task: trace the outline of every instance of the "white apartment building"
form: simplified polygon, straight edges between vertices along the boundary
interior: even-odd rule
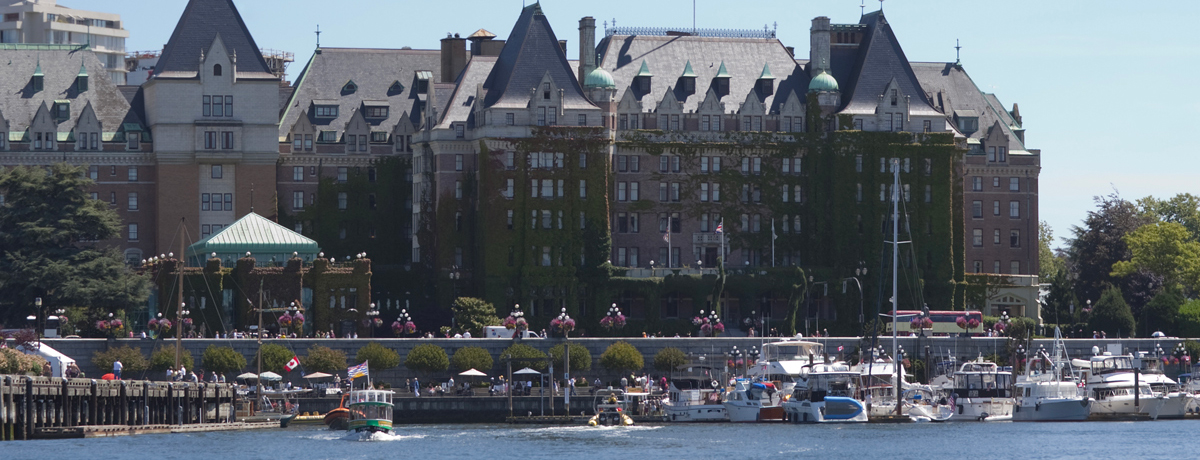
[[[117,85],[125,85],[125,42],[130,33],[123,26],[120,15],[116,14],[80,10],[58,5],[55,0],[25,0],[21,1],[5,0],[0,5],[0,43],[59,44],[89,45],[106,68],[110,78]]]

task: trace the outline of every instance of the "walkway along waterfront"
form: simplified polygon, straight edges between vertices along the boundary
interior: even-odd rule
[[[54,438],[74,438],[195,429],[206,431],[254,427],[236,421],[234,410],[237,396],[233,386],[228,384],[152,382],[148,381],[71,379],[6,375],[0,375],[0,440],[20,440]]]

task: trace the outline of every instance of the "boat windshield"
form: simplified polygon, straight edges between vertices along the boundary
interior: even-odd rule
[[[860,375],[854,373],[836,373],[832,374],[818,374],[812,378],[812,387],[814,391],[825,390],[829,396],[854,396],[856,383]]]
[[[1094,374],[1099,374],[1112,371],[1133,369],[1131,357],[1126,356],[1094,357],[1091,362],[1091,367]]]
[[[814,342],[778,342],[776,343],[767,343],[762,346],[762,359],[766,361],[779,361],[806,360],[811,356],[815,357],[823,355],[824,347],[822,344]]]
[[[1140,359],[1141,366],[1141,370],[1150,372],[1161,373],[1162,371],[1162,362],[1156,358],[1149,356]]]
[[[986,390],[1005,389],[1010,387],[1011,383],[1011,374],[1003,373],[982,373],[978,374],[959,374],[955,376],[955,387],[959,389],[978,390]]]

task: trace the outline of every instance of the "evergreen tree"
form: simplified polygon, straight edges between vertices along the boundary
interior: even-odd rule
[[[90,199],[86,191],[93,182],[85,176],[88,167],[59,163],[48,168],[18,167],[0,171],[0,195],[5,196],[0,211],[0,322],[7,322],[40,312],[33,311],[34,298],[41,297],[44,305],[54,308],[71,306],[88,307],[110,311],[145,303],[150,284],[146,278],[130,271],[117,249],[100,246],[97,242],[119,237],[123,226],[116,212],[105,202]]]
[[[1099,300],[1094,306],[1088,321],[1089,328],[1096,331],[1103,331],[1113,338],[1134,336],[1135,326],[1134,316],[1128,304],[1124,299],[1119,288],[1111,286],[1104,291]]]

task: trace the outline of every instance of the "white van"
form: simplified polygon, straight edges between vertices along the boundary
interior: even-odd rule
[[[511,339],[516,329],[508,329],[502,326],[485,326],[484,331],[484,338],[494,338]],[[538,339],[542,338],[535,332],[527,330],[523,332],[522,338],[531,339]]]

